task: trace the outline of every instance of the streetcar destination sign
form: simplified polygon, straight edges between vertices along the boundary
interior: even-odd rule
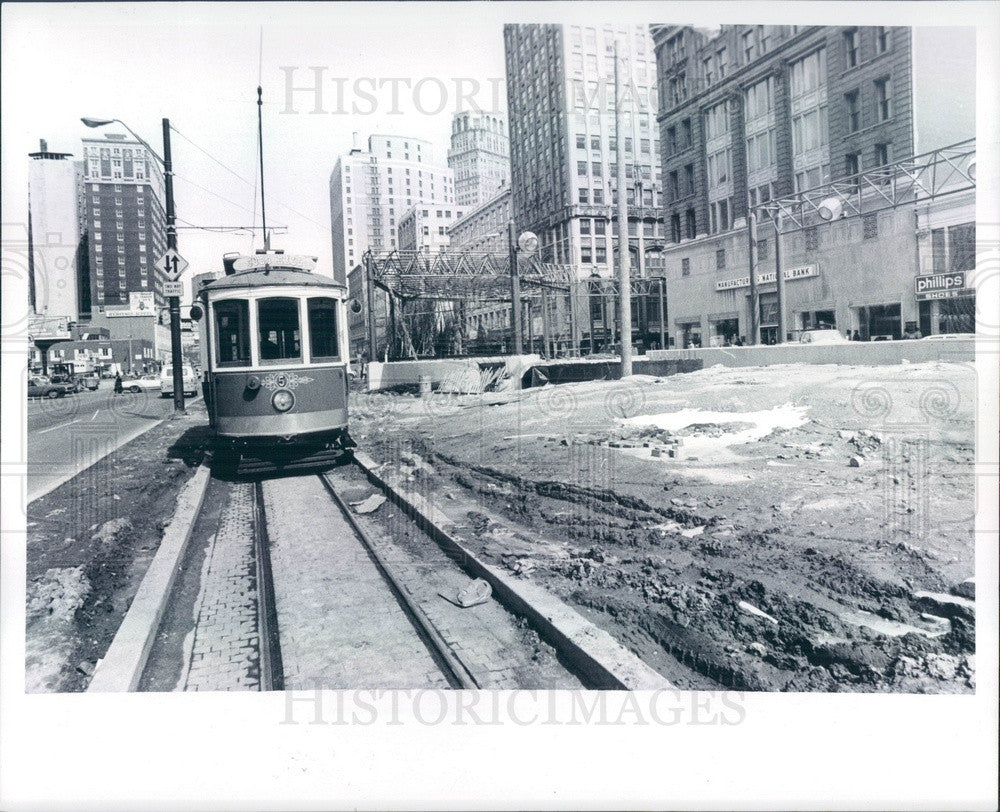
[[[818,269],[816,264],[783,269],[783,276],[785,281],[818,276]],[[721,291],[749,287],[750,283],[749,275],[735,279],[716,281],[716,290]],[[762,274],[758,274],[756,279],[758,285],[776,283],[776,271],[771,271]]]
[[[952,298],[968,294],[969,290],[966,286],[966,273],[962,272],[939,273],[915,277],[915,291],[917,300],[927,300]]]

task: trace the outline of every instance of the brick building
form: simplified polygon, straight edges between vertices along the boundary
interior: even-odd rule
[[[975,40],[966,29],[914,29],[898,27],[724,26],[714,29],[653,25],[658,72],[660,134],[670,324],[678,346],[718,343],[748,336],[750,319],[747,275],[749,264],[748,208],[885,167],[897,161],[974,136]],[[943,322],[917,301],[912,288],[919,268],[912,205],[866,218],[802,230],[782,240],[783,267],[796,270],[788,287],[787,335],[823,323],[865,338],[877,335],[903,336],[907,324],[920,322],[938,332]],[[774,284],[761,287],[760,317],[762,341],[778,339]],[[774,273],[774,236],[765,223],[758,232],[759,274]],[[972,212],[952,206],[966,222],[954,224],[958,241],[967,241]],[[953,38],[947,70],[935,71],[944,39]],[[950,89],[948,116],[933,100],[945,83]],[[932,219],[941,204],[931,202],[926,216]]]

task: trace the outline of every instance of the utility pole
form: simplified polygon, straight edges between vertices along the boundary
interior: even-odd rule
[[[618,261],[619,292],[621,378],[626,378],[632,376],[632,342],[630,265],[625,159],[623,101],[623,73],[621,65],[620,40],[615,40],[615,103],[617,180],[617,217],[619,237]]]
[[[786,315],[785,282],[783,273],[781,253],[781,233],[782,217],[780,209],[776,209],[774,215],[775,264],[777,299],[777,309],[778,329],[777,344],[786,343]]]
[[[183,386],[183,376],[180,322],[180,296],[170,296],[169,303],[172,362],[173,396],[175,413],[185,414]],[[164,154],[164,170],[166,209],[167,249],[177,251],[177,236],[173,189],[173,179],[170,138],[170,124],[168,118],[163,118],[162,123]]]
[[[749,206],[749,196],[748,199],[748,245],[750,300],[750,345],[760,345],[760,314],[759,295],[757,283],[757,266],[759,262],[759,257],[757,249],[757,221],[755,212]]]
[[[377,361],[377,336],[375,308],[373,259],[369,250],[362,256],[365,269],[365,277],[368,342],[369,346],[368,358],[369,362]]]
[[[513,349],[515,355],[521,355],[523,351],[522,342],[521,310],[521,303],[520,284],[517,257],[518,247],[515,238],[515,226],[512,218],[508,224],[509,257],[510,269],[511,301],[511,327],[513,335]]]

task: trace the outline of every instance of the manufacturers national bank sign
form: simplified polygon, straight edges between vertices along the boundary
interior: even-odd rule
[[[967,286],[966,272],[961,271],[918,276],[915,280],[915,291],[917,301],[925,300],[953,298],[965,295],[971,295],[974,291]]]
[[[786,281],[818,276],[818,268],[815,264],[783,269],[783,276]],[[750,286],[750,279],[749,275],[735,279],[716,281],[716,291],[722,291],[736,289]],[[772,271],[757,275],[756,280],[758,285],[762,285],[776,282],[776,271]]]

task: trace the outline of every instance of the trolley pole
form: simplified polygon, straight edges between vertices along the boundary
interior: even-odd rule
[[[180,323],[180,297],[170,296],[169,304],[172,364],[173,396],[175,413],[185,414],[185,407],[183,385],[183,366]],[[177,237],[173,187],[173,179],[170,136],[170,124],[168,118],[162,118],[164,158],[164,174],[165,190],[167,242],[168,249],[177,250]]]
[[[620,47],[616,38],[615,47],[615,101],[617,184],[617,217],[619,237],[618,267],[619,293],[621,378],[626,378],[632,376],[632,342],[630,265],[627,197],[626,192],[626,176],[624,139],[623,82]]]
[[[522,342],[521,310],[521,299],[519,274],[517,262],[517,244],[515,238],[515,230],[514,221],[510,220],[508,224],[509,257],[510,269],[511,301],[511,327],[513,335],[513,349],[515,355],[521,355],[523,351]]]

